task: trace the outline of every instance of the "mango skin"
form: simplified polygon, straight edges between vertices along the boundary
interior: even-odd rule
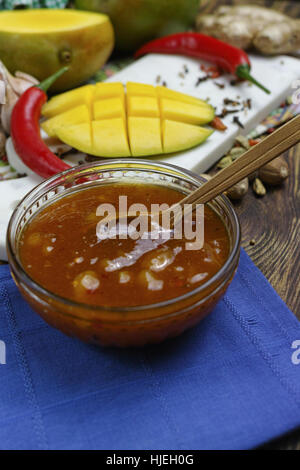
[[[110,17],[114,27],[116,36],[116,49],[120,52],[126,53],[135,51],[139,46],[155,37],[163,36],[169,34],[184,31],[190,28],[194,25],[200,2],[200,0],[75,0],[75,5],[76,9],[100,12],[106,14]]]
[[[20,34],[4,32],[0,30],[0,58],[11,73],[18,70],[32,75],[41,81],[46,78],[65,65],[69,65],[69,70],[58,79],[50,89],[51,92],[61,92],[80,85],[100,69],[108,59],[113,49],[114,43],[114,33],[112,25],[108,18],[106,22],[96,25],[84,27],[74,31],[37,34]]]

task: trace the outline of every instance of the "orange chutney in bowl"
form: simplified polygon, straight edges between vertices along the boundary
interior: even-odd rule
[[[22,204],[27,216],[22,216],[21,207],[17,208],[9,226],[7,247],[12,274],[22,294],[36,311],[48,322],[68,334],[76,336],[86,341],[104,345],[133,346],[159,341],[179,333],[198,322],[211,311],[216,302],[221,298],[230,282],[237,266],[239,254],[239,230],[236,216],[225,198],[204,207],[204,233],[203,246],[197,249],[187,249],[187,238],[172,237],[156,245],[153,240],[118,236],[100,238],[97,229],[100,219],[97,209],[103,203],[118,208],[119,196],[126,196],[128,207],[136,203],[144,205],[150,213],[153,204],[171,206],[184,197],[192,189],[192,181],[178,183],[178,177],[187,178],[190,174],[171,176],[177,184],[148,177],[157,172],[158,163],[146,165],[142,162],[129,178],[121,178],[110,172],[107,178],[103,178],[101,164],[96,165],[98,171],[92,170],[90,180],[83,168],[68,170],[63,178],[52,177],[26,197],[34,201],[35,210],[24,200]],[[164,177],[169,166],[163,164],[162,170]],[[196,225],[195,215],[190,223]]]
[[[204,207],[204,241],[203,248],[198,250],[186,250],[187,239],[169,239],[157,247],[144,239],[134,240],[130,238],[122,239],[118,236],[102,240],[97,237],[97,224],[101,218],[96,213],[101,202],[118,207],[119,196],[127,196],[128,206],[135,203],[144,204],[150,212],[151,204],[159,204],[166,203],[170,206],[180,200],[183,196],[181,192],[172,189],[146,184],[114,184],[85,190],[61,199],[40,211],[24,231],[20,240],[20,258],[23,265],[34,280],[55,294],[83,303],[109,307],[125,307],[152,304],[180,296],[209,280],[224,264],[229,254],[229,237],[223,222],[209,206]]]

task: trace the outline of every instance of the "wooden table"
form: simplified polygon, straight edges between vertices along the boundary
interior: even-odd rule
[[[288,306],[300,320],[300,213],[300,144],[284,154],[288,162],[290,170],[290,178],[280,187],[268,188],[268,194],[260,199],[250,190],[241,202],[234,204],[240,219],[242,231],[242,245],[255,263]],[[212,0],[200,9],[208,13],[212,12],[218,5],[227,4],[256,4],[264,6],[273,7],[294,17],[300,17],[300,2],[270,1],[252,1],[246,0],[224,1]],[[265,446],[266,449],[300,449],[300,429],[290,435],[279,439]],[[255,243],[250,245],[250,241]]]

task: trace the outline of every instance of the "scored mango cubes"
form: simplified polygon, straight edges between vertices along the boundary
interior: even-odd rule
[[[128,116],[128,132],[132,156],[143,156],[159,154],[163,153],[161,138],[161,130],[160,119],[157,117],[138,117]]]
[[[133,156],[147,156],[178,152],[198,145],[205,141],[211,134],[213,130],[199,126],[211,122],[214,117],[214,109],[206,102],[190,96],[159,86],[155,87],[147,84],[128,82],[126,86],[126,94],[122,83],[98,83],[94,85],[87,85],[79,88],[56,96],[51,99],[43,106],[42,113],[47,119],[41,123],[41,127],[50,136],[55,136],[67,144],[79,150],[96,156],[109,158]]]
[[[104,157],[108,157],[113,158],[114,156],[123,157],[130,155],[130,151],[128,143],[127,134],[124,120],[120,117],[115,119],[108,119],[96,121],[92,121],[93,149],[95,155],[100,155]]]

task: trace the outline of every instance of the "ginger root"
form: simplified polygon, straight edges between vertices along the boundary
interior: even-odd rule
[[[241,6],[222,6],[217,9],[213,15],[200,15],[197,20],[197,30],[201,32],[212,36],[243,49],[248,49],[253,47],[260,52],[267,55],[271,55],[295,52],[300,46],[300,20],[296,20],[281,13],[270,9],[257,6],[245,5]]]

